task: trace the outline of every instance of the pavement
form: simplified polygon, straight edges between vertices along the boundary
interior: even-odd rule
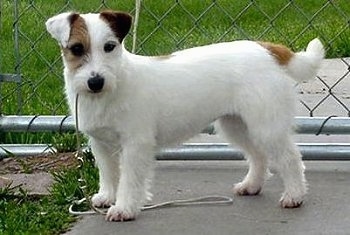
[[[300,84],[297,88],[299,92],[298,96],[305,104],[298,103],[297,108],[297,116],[310,116],[310,109],[312,112],[313,116],[327,116],[331,115],[344,116],[349,116],[350,102],[350,58],[344,58],[342,59],[325,59],[322,63],[318,75],[319,78]],[[329,90],[331,90],[332,95],[331,96]],[[308,106],[308,109],[304,106]]]
[[[231,189],[233,184],[241,180],[247,171],[246,163],[241,161],[164,161],[158,163],[156,170],[156,176],[154,188],[154,202],[160,202],[216,194],[233,197],[234,201],[231,205],[190,206],[174,207],[142,211],[140,215],[135,221],[125,222],[107,222],[102,215],[83,216],[67,235],[110,234],[154,235],[159,234],[175,235],[184,234],[199,235],[214,234],[282,234],[287,235],[306,234],[311,235],[350,234],[350,189],[349,185],[350,177],[350,162],[306,162],[306,175],[309,185],[309,192],[303,205],[296,209],[283,209],[279,207],[278,201],[283,189],[282,182],[278,176],[274,176],[266,182],[266,184],[260,196],[233,196]]]
[[[5,186],[11,185],[11,187],[21,186],[21,188],[27,191],[32,195],[45,195],[49,194],[49,189],[53,182],[53,180],[50,173],[44,172],[37,172],[39,173],[31,174],[23,174],[25,173],[17,174],[16,173],[0,175],[0,188],[7,187]]]

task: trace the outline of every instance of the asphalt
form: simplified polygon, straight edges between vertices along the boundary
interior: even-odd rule
[[[183,161],[181,162],[158,162],[156,170],[156,178],[153,191],[155,195],[154,202],[160,202],[216,194],[233,197],[233,204],[229,205],[191,206],[174,207],[142,211],[137,220],[128,222],[106,222],[103,215],[82,216],[77,224],[66,234],[75,235],[100,234],[118,234],[147,235],[164,234],[171,235],[188,234],[195,235],[218,234],[222,235],[227,234],[311,234],[350,234],[350,189],[349,185],[350,175],[350,162],[306,162],[306,175],[309,185],[309,192],[303,205],[296,209],[283,209],[279,207],[278,201],[283,188],[280,178],[276,175],[267,181],[260,196],[234,196],[231,191],[233,183],[238,182],[246,173],[247,167],[245,162],[237,161]]]

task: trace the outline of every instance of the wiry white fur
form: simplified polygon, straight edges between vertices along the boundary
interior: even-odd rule
[[[296,81],[301,82],[309,80],[315,77],[320,64],[324,57],[325,52],[322,44],[319,39],[315,38],[314,40],[310,41],[307,47],[306,51],[295,53],[295,55],[289,63],[288,66],[288,71],[289,75],[295,79]]]
[[[70,12],[66,12],[55,16],[49,19],[46,23],[46,27],[47,29],[50,33],[52,37],[58,41],[61,45],[61,46],[66,47],[69,39],[70,33],[70,25],[68,21],[68,17],[71,13]]]
[[[144,202],[153,175],[154,155],[157,150],[166,145],[180,143],[185,139],[198,133],[210,123],[218,119],[217,126],[230,142],[242,148],[249,160],[250,168],[246,178],[234,188],[235,193],[243,195],[259,193],[266,177],[268,161],[276,166],[284,182],[285,188],[281,201],[282,207],[295,207],[300,205],[307,189],[304,174],[304,168],[299,151],[291,138],[295,99],[292,78],[296,80],[312,79],[324,54],[322,45],[317,39],[311,42],[306,51],[298,53],[286,67],[279,65],[273,56],[264,48],[254,41],[239,41],[215,44],[176,52],[167,58],[157,58],[134,55],[125,50],[123,44],[118,44],[112,53],[103,52],[103,44],[110,40],[118,41],[107,24],[100,19],[97,14],[82,15],[86,22],[92,46],[89,58],[83,66],[75,71],[70,71],[66,66],[64,71],[67,97],[72,112],[74,115],[76,94],[79,94],[80,100],[78,109],[80,129],[90,137],[91,146],[100,171],[100,190],[92,199],[96,206],[112,205],[107,214],[107,220],[125,220],[135,218]],[[101,93],[91,93],[86,82],[93,72],[105,77],[105,85]]]

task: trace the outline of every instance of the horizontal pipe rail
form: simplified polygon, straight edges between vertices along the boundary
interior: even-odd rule
[[[42,115],[38,116],[0,116],[0,132],[66,132],[75,130],[75,124],[72,116],[47,116]],[[185,144],[175,148],[165,148],[159,152],[156,156],[158,160],[239,160],[243,159],[243,154],[239,151],[230,147],[226,144]],[[296,117],[295,122],[296,132],[302,134],[350,134],[350,118],[346,117]],[[350,160],[350,144],[342,144],[314,143],[312,144],[299,144],[300,149],[305,160]],[[0,159],[4,157],[13,155],[20,156],[30,156],[57,151],[46,144],[40,145],[12,145],[4,144],[0,146]],[[213,125],[212,125],[203,130],[203,133],[215,134]]]
[[[0,147],[0,160],[6,157],[16,156],[17,157],[21,157],[32,156],[48,154],[57,152],[56,149],[46,144],[1,144]]]
[[[41,115],[39,116],[0,116],[0,132],[43,132],[47,131],[52,132],[58,132],[75,131],[75,124],[72,116],[47,116]],[[350,134],[350,117],[296,117],[295,120],[296,132],[303,134]],[[203,131],[205,133],[213,134],[214,130],[213,126],[210,126]]]
[[[33,116],[0,116],[0,131],[3,132],[60,132],[75,131],[75,126],[74,119],[70,116],[49,116],[41,115],[37,116],[31,115]]]
[[[225,143],[193,143],[191,144],[185,144],[172,148],[165,148],[158,152],[156,155],[157,160],[243,160],[244,158],[243,153]],[[315,143],[310,144],[306,143],[298,144],[303,156],[303,160],[350,160],[350,144],[345,143],[341,144]],[[38,144],[36,145],[0,145],[0,159],[6,157],[13,155],[20,157],[23,156],[30,156],[42,154],[54,153],[56,150],[48,145],[42,144]]]
[[[199,144],[185,144],[177,148],[166,148],[160,151],[157,155],[157,160],[243,160],[244,156],[242,152],[236,149],[231,147],[225,143],[211,143]],[[350,160],[350,144],[316,143],[303,143],[298,145],[304,160]]]

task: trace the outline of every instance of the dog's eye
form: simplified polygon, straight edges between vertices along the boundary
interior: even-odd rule
[[[75,43],[77,44],[73,44],[70,48],[71,51],[74,56],[78,56],[79,57],[83,55],[84,53],[84,48],[83,44],[79,43]]]
[[[112,42],[107,42],[104,46],[104,51],[107,53],[111,52],[112,51],[113,51],[116,46],[116,43]]]

